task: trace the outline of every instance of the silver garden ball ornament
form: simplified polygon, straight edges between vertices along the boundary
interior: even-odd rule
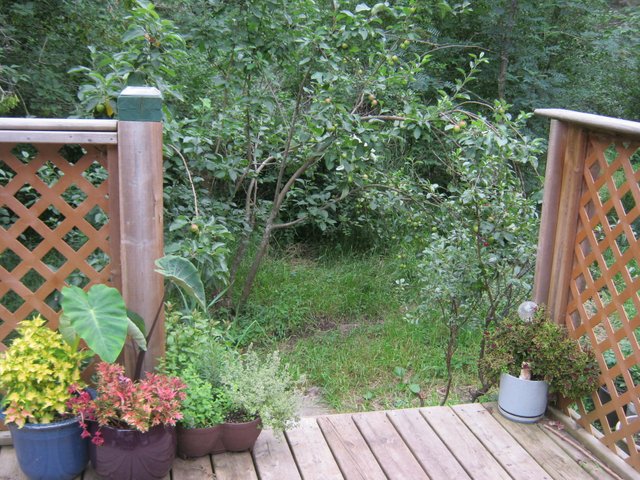
[[[531,322],[536,311],[538,306],[535,302],[531,301],[526,301],[519,305],[517,312],[520,319],[526,322]]]

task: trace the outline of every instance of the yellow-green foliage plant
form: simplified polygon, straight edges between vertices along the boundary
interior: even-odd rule
[[[5,422],[9,423],[13,422],[21,428],[26,423],[49,423],[63,418],[67,411],[66,401],[70,398],[69,387],[73,385],[82,385],[81,372],[81,364],[87,356],[87,351],[78,351],[76,346],[66,343],[59,333],[47,327],[42,317],[38,316],[30,320],[21,321],[17,330],[20,335],[0,357],[0,391],[3,396],[2,404],[6,417]]]

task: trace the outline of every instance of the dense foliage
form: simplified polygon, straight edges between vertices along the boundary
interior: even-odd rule
[[[640,107],[638,8],[604,0],[485,1],[405,0],[387,2],[292,0],[106,0],[45,0],[31,3],[0,0],[0,115],[117,117],[116,95],[128,84],[157,86],[164,98],[166,253],[187,257],[199,268],[208,297],[218,299],[207,312],[182,312],[190,329],[223,312],[236,321],[252,311],[250,303],[254,282],[270,246],[296,243],[346,245],[353,251],[393,252],[402,260],[397,284],[412,300],[406,316],[414,321],[439,323],[448,332],[444,344],[450,381],[459,334],[466,329],[488,330],[529,293],[541,181],[538,167],[545,127],[529,120],[533,107],[562,107],[634,119]],[[481,394],[490,383],[481,378]]]
[[[570,399],[578,399],[588,395],[595,391],[599,384],[598,376],[600,371],[593,352],[581,350],[580,346],[568,336],[566,330],[556,323],[549,321],[543,312],[538,312],[529,322],[516,319],[504,320],[488,337],[486,355],[481,363],[481,368],[487,377],[497,381],[502,373],[508,373],[514,376],[518,376],[524,364],[530,369],[532,380],[547,380],[551,391]]]
[[[32,319],[21,322],[18,330],[19,336],[0,358],[0,391],[3,395],[2,406],[8,422],[15,422],[20,428],[26,423],[50,423],[63,418],[68,412],[66,402],[69,396],[69,388],[73,385],[81,385],[81,365],[87,357],[86,353],[65,342],[61,334],[46,327],[43,319],[39,316]]]

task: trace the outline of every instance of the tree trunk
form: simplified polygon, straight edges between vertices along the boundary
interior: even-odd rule
[[[273,229],[273,220],[270,216],[266,224],[258,249],[245,279],[242,292],[239,300],[236,306],[236,311],[239,312],[243,309],[250,294],[258,271],[263,258],[268,250],[270,239]]]

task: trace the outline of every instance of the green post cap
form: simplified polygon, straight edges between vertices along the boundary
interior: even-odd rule
[[[162,97],[160,91],[153,87],[127,86],[120,94],[117,101],[118,111],[118,119],[124,121],[158,122],[162,120]]]

